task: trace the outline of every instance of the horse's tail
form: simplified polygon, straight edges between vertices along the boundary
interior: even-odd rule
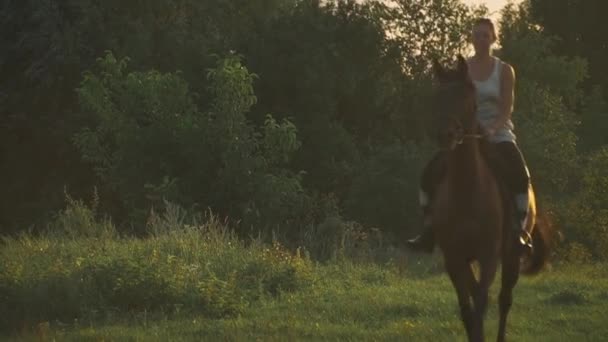
[[[536,223],[532,232],[532,239],[533,249],[531,255],[526,256],[520,272],[525,275],[536,275],[545,268],[549,262],[550,256],[555,247],[558,235],[549,217],[548,213],[538,210],[537,214]]]

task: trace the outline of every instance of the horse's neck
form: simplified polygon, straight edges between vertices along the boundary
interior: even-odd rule
[[[471,193],[473,188],[478,184],[481,178],[482,167],[481,151],[478,140],[470,139],[472,140],[467,140],[457,147],[450,155],[448,163],[448,172],[450,180],[450,187],[454,187],[454,190],[458,190],[463,189],[457,193]]]

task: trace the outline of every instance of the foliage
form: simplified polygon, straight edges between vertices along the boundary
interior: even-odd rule
[[[604,171],[608,165],[608,146],[603,148],[589,155],[584,162],[584,169],[582,175],[581,189],[576,196],[572,199],[573,215],[572,219],[566,222],[573,228],[572,235],[573,240],[583,244],[591,252],[593,256],[598,257],[604,260],[608,257],[607,251],[608,245],[608,208],[606,205],[606,199],[608,195],[608,177]]]
[[[110,219],[106,217],[100,219],[99,206],[99,196],[95,188],[90,205],[86,205],[82,200],[76,200],[66,193],[66,208],[58,212],[54,219],[49,225],[48,229],[51,234],[56,234],[59,236],[76,239],[81,238],[111,238],[117,236],[117,232]]]
[[[514,66],[517,75],[515,109],[513,116],[522,147],[529,162],[533,179],[543,192],[547,193],[554,189],[564,192],[578,169],[576,145],[578,140],[576,133],[579,120],[573,106],[582,97],[578,87],[586,75],[585,63],[581,60],[551,55],[552,37],[543,35],[539,29],[529,25],[529,15],[524,3],[518,11],[512,6],[504,9],[501,24],[501,55]]]
[[[350,217],[366,226],[377,227],[382,227],[384,231],[399,239],[406,238],[408,234],[413,234],[419,230],[421,218],[418,201],[419,182],[424,165],[432,156],[433,149],[429,146],[414,144],[397,144],[380,147],[372,152],[370,158],[358,168],[345,204],[346,212]]]
[[[605,20],[604,13],[608,8],[605,1],[597,0],[574,0],[563,2],[556,2],[548,0],[528,0],[531,15],[530,22],[539,24],[545,33],[558,38],[553,50],[554,54],[569,56],[576,56],[584,58],[588,61],[590,70],[589,77],[586,81],[586,88],[590,89],[597,84],[605,90],[608,89],[608,84],[603,76],[608,72],[605,61],[608,56],[608,48],[605,43],[606,34],[608,34],[608,25]],[[578,15],[570,15],[574,12]]]
[[[147,233],[141,222],[151,210],[163,213],[165,199],[182,205],[188,213],[207,208],[238,225],[241,236],[261,231],[264,238],[274,237],[294,248],[304,241],[319,241],[310,251],[321,259],[332,258],[327,246],[334,246],[345,236],[365,236],[375,229],[387,240],[400,241],[420,226],[416,197],[419,173],[433,151],[426,138],[433,83],[427,68],[431,59],[451,60],[457,52],[470,53],[467,40],[473,19],[488,12],[484,6],[467,6],[461,1],[377,1],[231,0],[122,2],[121,1],[5,1],[0,12],[2,56],[0,63],[0,141],[3,148],[0,172],[0,186],[9,200],[0,202],[0,228],[4,234],[52,225],[60,232],[102,234],[91,229],[91,218],[81,213],[72,223],[64,220],[73,213],[52,214],[62,209],[64,188],[78,201],[96,187],[100,198],[94,217],[111,216],[117,228],[110,234]],[[584,246],[595,257],[602,255],[604,232],[605,212],[591,202],[602,198],[605,188],[594,167],[600,167],[605,140],[606,107],[601,50],[591,51],[602,31],[595,11],[588,21],[562,17],[569,12],[545,8],[547,1],[527,0],[502,11],[499,55],[516,67],[517,83],[514,119],[518,137],[544,208],[553,211],[568,240]],[[555,23],[568,22],[581,30],[564,30]],[[579,4],[586,12],[599,4],[592,1]],[[341,224],[326,224],[336,218]]]
[[[48,219],[47,214],[60,209],[63,201],[63,188],[67,186],[73,194],[84,196],[95,183],[106,202],[99,204],[102,209],[111,211],[119,221],[124,221],[125,209],[113,206],[118,195],[99,182],[89,164],[82,162],[79,151],[72,144],[73,135],[89,124],[89,117],[80,115],[78,99],[74,90],[82,80],[82,73],[95,67],[96,59],[111,50],[118,56],[129,56],[132,66],[139,70],[158,70],[159,74],[180,70],[187,83],[199,92],[200,100],[205,101],[210,95],[206,93],[208,82],[200,73],[216,64],[212,54],[225,54],[232,50],[246,50],[246,42],[254,42],[254,38],[277,17],[294,7],[295,0],[232,1],[206,0],[182,0],[174,1],[158,0],[143,2],[68,0],[59,2],[42,0],[9,0],[0,5],[0,24],[3,28],[0,37],[3,53],[0,64],[0,144],[3,148],[0,172],[0,186],[8,197],[20,199],[13,201],[2,201],[0,205],[0,229],[5,232],[20,230],[34,224],[41,228]]]
[[[577,132],[580,139],[578,147],[581,169],[579,176],[581,181],[577,190],[570,200],[567,210],[571,213],[562,220],[571,230],[571,238],[578,249],[586,249],[589,254],[606,258],[606,222],[608,222],[608,213],[606,209],[606,194],[608,187],[601,171],[605,163],[605,151],[608,141],[605,134],[608,123],[608,107],[605,100],[608,84],[603,76],[606,72],[606,59],[608,51],[604,40],[608,29],[603,13],[606,3],[601,1],[572,1],[555,3],[543,0],[531,0],[526,2],[530,23],[538,24],[543,29],[543,34],[554,36],[555,40],[551,47],[551,54],[583,59],[587,62],[589,71],[582,83],[575,89],[568,89],[570,93],[585,91],[584,95],[576,104],[579,109],[580,126]],[[570,15],[574,9],[578,15]]]
[[[232,317],[239,314],[248,305],[266,296],[276,296],[305,288],[312,283],[311,262],[296,253],[290,253],[277,243],[269,247],[254,239],[247,247],[230,228],[218,221],[215,216],[207,216],[204,221],[188,220],[176,226],[175,215],[162,215],[152,214],[149,229],[156,234],[145,239],[121,238],[114,235],[92,236],[86,232],[76,236],[73,231],[64,236],[55,230],[39,237],[24,234],[19,237],[3,239],[0,255],[0,313],[3,317],[1,329],[28,325],[47,320],[71,322],[75,319],[86,320],[103,319],[116,312],[126,313],[157,312],[173,313],[177,310],[198,314],[213,318]],[[78,220],[81,214],[93,216],[93,209],[71,201],[63,214],[67,219]],[[98,230],[106,229],[107,221],[95,220]]]
[[[587,93],[585,98],[582,103],[581,114],[581,124],[578,134],[580,138],[579,150],[584,153],[589,153],[595,150],[600,149],[608,145],[608,138],[605,133],[608,129],[608,103],[606,103],[605,96],[601,87],[597,86]]]
[[[435,267],[428,259],[394,260],[384,264],[356,263],[342,259],[316,266],[296,254],[287,257],[280,249],[253,243],[247,248],[216,220],[195,227],[175,227],[146,240],[126,239],[97,240],[94,244],[83,238],[78,241],[59,238],[53,240],[24,236],[20,239],[5,239],[0,258],[0,293],[3,297],[7,288],[12,292],[11,303],[30,305],[26,316],[2,313],[0,338],[26,340],[52,339],[69,341],[125,338],[149,340],[203,339],[207,340],[294,339],[387,340],[405,339],[415,341],[460,339],[464,334],[452,284],[446,275],[427,271]],[[605,264],[558,264],[538,279],[522,278],[517,285],[508,330],[511,339],[543,341],[584,339],[601,340],[606,333],[604,318],[608,269]],[[133,295],[124,301],[129,307],[112,308],[90,306],[84,310],[77,307],[86,297],[79,296],[80,278],[65,275],[92,264],[96,265],[96,279],[120,280],[117,293]],[[497,328],[498,304],[494,299],[488,310],[487,338],[494,336]],[[84,292],[94,302],[103,302],[94,290]],[[86,258],[103,253],[104,263],[94,263]],[[500,282],[495,282],[490,294],[491,298],[498,298]],[[186,295],[175,284],[189,283]],[[277,295],[263,289],[283,288]],[[172,218],[156,217],[169,225]],[[138,284],[144,278],[150,286]],[[21,256],[33,257],[27,263]],[[116,266],[113,272],[104,264]],[[554,329],[556,321],[563,329]],[[37,285],[37,294],[30,284]],[[44,279],[35,272],[45,273]]]
[[[429,69],[431,59],[450,59],[458,53],[466,53],[468,39],[472,25],[475,19],[486,15],[488,11],[485,6],[469,7],[464,2],[457,0],[438,1],[428,0],[392,0],[388,2],[391,9],[390,21],[387,26],[404,52],[404,67],[409,74],[418,75],[425,72]]]
[[[559,40],[543,31],[540,27],[533,25],[530,2],[524,2],[518,7],[510,6],[503,10],[501,36],[502,52],[508,60],[512,61],[519,76],[514,120],[519,129],[523,148],[530,165],[533,182],[537,184],[541,197],[545,202],[545,209],[552,208],[567,239],[572,245],[566,247],[565,255],[571,258],[579,259],[571,255],[586,253],[604,257],[606,234],[605,223],[607,219],[604,202],[607,186],[600,171],[605,158],[603,149],[595,150],[602,144],[601,139],[594,138],[595,125],[601,128],[601,121],[588,121],[601,115],[605,106],[601,93],[597,90],[591,93],[584,93],[584,82],[587,76],[587,62],[579,57],[556,56],[553,52]],[[580,135],[581,131],[589,134]],[[584,104],[581,111],[580,104]]]
[[[127,72],[127,59],[117,60],[110,51],[98,63],[99,71],[86,73],[78,92],[82,110],[97,121],[91,128],[85,128],[75,136],[75,141],[85,160],[92,163],[100,179],[121,196],[125,207],[132,211],[143,213],[151,205],[159,205],[164,200],[176,201],[187,206],[211,207],[228,216],[250,218],[246,223],[261,226],[283,223],[299,213],[309,200],[300,183],[298,175],[293,175],[284,167],[301,144],[297,139],[295,126],[285,118],[279,123],[269,114],[263,127],[258,130],[248,122],[245,115],[256,101],[252,85],[255,75],[244,68],[237,57],[229,57],[218,61],[216,68],[209,70],[210,92],[215,98],[204,112],[196,104],[196,96],[179,74],[151,72]]]

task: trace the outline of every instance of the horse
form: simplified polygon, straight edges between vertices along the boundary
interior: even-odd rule
[[[444,267],[456,291],[461,318],[469,341],[484,341],[484,319],[488,305],[488,293],[500,264],[502,268],[502,282],[499,297],[499,328],[497,341],[505,341],[507,318],[513,302],[513,290],[518,281],[520,273],[526,275],[537,275],[548,262],[553,243],[553,229],[546,214],[537,210],[534,189],[530,187],[530,212],[526,227],[532,236],[533,250],[523,255],[515,250],[514,238],[514,203],[512,195],[507,191],[503,181],[491,171],[486,151],[491,148],[491,143],[484,141],[481,127],[476,117],[475,87],[468,73],[468,66],[462,55],[457,55],[457,68],[446,68],[433,59],[434,74],[438,82],[435,92],[435,125],[439,146],[445,150],[445,172],[437,187],[433,205],[432,226],[439,248],[442,252]],[[478,278],[473,271],[473,262],[478,262]]]

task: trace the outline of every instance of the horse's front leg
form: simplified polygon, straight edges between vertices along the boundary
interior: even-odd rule
[[[474,341],[473,337],[475,334],[473,330],[474,326],[474,311],[471,302],[472,288],[470,279],[474,278],[470,265],[465,261],[458,262],[446,260],[446,270],[456,291],[459,305],[461,318],[463,322],[469,341]]]
[[[484,321],[488,305],[489,289],[495,277],[498,261],[496,257],[488,257],[480,261],[480,276],[477,291],[473,293],[475,306],[474,317],[474,325],[473,329],[474,333],[474,340],[479,341],[484,341]]]
[[[514,253],[507,253],[503,261],[502,268],[502,283],[499,298],[499,309],[500,313],[498,334],[497,339],[498,342],[504,342],[506,337],[506,333],[507,317],[512,305],[512,292],[518,281],[520,270],[519,258],[515,255],[511,255]]]

